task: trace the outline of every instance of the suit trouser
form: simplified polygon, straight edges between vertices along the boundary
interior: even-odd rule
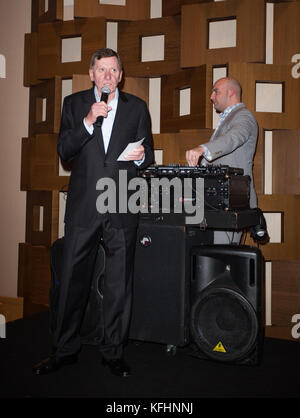
[[[112,227],[108,215],[101,215],[89,229],[65,225],[64,262],[61,279],[61,287],[57,317],[57,327],[53,336],[53,350],[57,357],[74,354],[80,350],[80,328],[88,298],[95,260],[101,236],[106,253],[104,282],[103,287],[103,310],[104,340],[100,347],[103,356],[107,359],[120,358],[123,352],[123,345],[128,335],[132,297],[132,280],[137,227],[128,227],[120,229]]]

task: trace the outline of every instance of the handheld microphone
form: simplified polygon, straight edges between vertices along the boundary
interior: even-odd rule
[[[103,86],[101,90],[101,96],[100,101],[105,101],[103,102],[107,103],[108,97],[111,91],[110,90],[108,86]],[[97,127],[101,127],[103,122],[103,116],[98,116],[96,121],[95,124]]]

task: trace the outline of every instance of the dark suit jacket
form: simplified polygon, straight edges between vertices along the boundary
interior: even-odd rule
[[[118,187],[119,170],[126,170],[128,182],[137,175],[137,167],[133,161],[117,162],[119,156],[129,142],[134,142],[145,137],[143,144],[145,148],[145,159],[140,168],[144,168],[153,162],[153,150],[150,115],[146,103],[138,97],[120,91],[117,109],[107,154],[105,154],[101,129],[94,125],[94,133],[90,136],[83,123],[83,119],[88,113],[91,106],[95,101],[94,88],[67,96],[64,100],[58,144],[58,153],[63,161],[73,161],[73,165],[68,190],[65,218],[66,223],[82,227],[89,227],[99,215],[96,206],[97,198],[101,192],[95,188],[98,180],[105,177],[114,179]],[[118,227],[136,225],[138,221],[138,215],[130,214],[115,213],[110,215],[113,226]]]

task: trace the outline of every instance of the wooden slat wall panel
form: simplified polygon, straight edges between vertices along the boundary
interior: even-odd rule
[[[300,54],[300,29],[299,25],[300,15],[300,3],[297,1],[286,3],[279,3],[274,5],[274,25],[276,29],[274,32],[274,64],[279,65],[290,65],[291,68],[294,65],[291,60],[294,54]]]
[[[32,32],[25,35],[24,85],[30,88],[29,137],[22,140],[22,157],[21,190],[27,191],[26,243],[20,244],[19,296],[24,297],[24,314],[28,315],[48,308],[50,280],[49,249],[58,232],[59,190],[68,190],[69,175],[59,176],[59,161],[56,149],[61,109],[62,79],[72,79],[73,92],[91,87],[88,70],[91,54],[97,49],[106,45],[106,28],[108,20],[118,22],[118,47],[125,69],[124,90],[142,97],[149,104],[149,92],[150,78],[161,78],[160,132],[153,135],[155,149],[163,150],[163,164],[186,164],[185,151],[207,141],[213,132],[213,111],[210,99],[214,67],[226,67],[229,75],[238,78],[243,88],[243,102],[254,112],[259,124],[259,135],[254,162],[254,178],[260,207],[264,212],[282,212],[282,243],[269,243],[260,247],[266,260],[272,263],[271,317],[273,325],[265,331],[268,336],[292,339],[290,317],[299,311],[300,209],[299,158],[300,60],[299,29],[300,1],[274,1],[274,51],[272,64],[265,64],[266,5],[264,0],[229,0],[217,2],[210,0],[162,0],[162,18],[150,19],[150,0],[126,0],[126,6],[100,5],[98,0],[74,0],[74,20],[64,21],[63,0],[48,0],[48,12],[42,13],[43,1],[32,0]],[[236,47],[208,49],[208,21],[236,17],[237,29]],[[256,82],[283,83],[283,113],[256,111]],[[141,62],[141,37],[165,35],[164,61]],[[81,61],[61,63],[61,38],[82,36]],[[191,87],[191,111],[189,115],[178,116],[179,89]],[[265,162],[272,161],[272,195],[265,194]],[[272,156],[265,155],[265,130],[272,130]],[[47,98],[46,121],[40,121],[40,99]],[[39,206],[44,206],[44,231],[38,231]],[[248,235],[245,244],[256,245]]]
[[[49,247],[41,246],[35,246],[25,243],[19,244],[19,269],[18,296],[25,298],[24,299],[24,316],[29,316],[35,313],[49,309],[49,295],[51,278],[50,267],[50,251]]]
[[[206,66],[202,66],[195,69],[184,70],[178,73],[162,77],[161,86],[161,132],[177,132],[183,129],[200,129],[206,127],[206,98],[209,93],[206,89]],[[191,88],[191,93],[190,114],[182,116],[179,116],[179,91],[183,88]]]
[[[22,154],[24,152],[26,156],[30,155],[29,160],[22,156],[22,175],[21,182],[23,189],[21,190],[63,190],[69,181],[69,177],[65,176],[59,176],[59,158],[57,152],[57,134],[39,134],[31,138],[23,138]]]
[[[98,0],[74,0],[74,13],[75,17],[89,17],[87,18],[102,16],[108,19],[119,20],[135,20],[150,19],[150,0],[126,0],[126,4],[121,6],[117,5],[108,5],[100,4]]]
[[[106,45],[106,19],[100,18],[81,19],[63,22],[49,23],[39,24],[38,29],[38,67],[37,76],[40,80],[51,78],[55,76],[70,77],[75,73],[80,74],[86,74],[89,67],[91,57],[94,51]],[[82,43],[81,60],[77,62],[61,62],[61,42],[63,38],[70,38],[82,36]]]
[[[55,77],[46,81],[30,87],[30,99],[29,106],[30,104],[29,125],[29,137],[39,133],[59,133],[61,110],[61,105],[60,107],[62,92],[61,88],[62,86],[62,81],[61,77]],[[42,114],[42,98],[46,98],[46,116],[45,121],[42,121],[41,112]],[[37,118],[37,114],[39,114],[40,118]]]
[[[282,237],[282,243],[269,243],[260,247],[266,260],[295,260],[300,259],[300,221],[298,216],[300,209],[300,195],[258,195],[258,205],[263,212],[280,212],[283,214]],[[255,243],[250,239],[245,243],[252,245]]]
[[[167,16],[179,14],[181,13],[181,8],[183,5],[187,5],[199,3],[203,3],[214,2],[214,0],[162,0],[162,16]]]
[[[169,17],[143,20],[132,22],[120,22],[118,36],[118,51],[122,59],[124,67],[126,72],[126,76],[133,77],[152,77],[159,76],[163,74],[173,74],[180,70],[180,16],[171,16]],[[141,62],[141,38],[148,36],[156,36],[157,35],[164,35],[164,60],[160,61],[151,61]]]
[[[34,85],[40,83],[37,76],[38,70],[38,36],[37,32],[34,32],[25,34],[24,47],[24,86],[29,87]]]
[[[201,130],[184,130],[180,132],[176,133],[155,134],[153,137],[155,149],[163,150],[163,164],[179,164],[183,165],[186,164],[186,160],[185,155],[187,149],[190,149],[196,146],[200,143],[207,142],[214,130],[208,129],[203,129]]]
[[[229,63],[228,68],[229,76],[236,78],[239,80],[243,88],[243,101],[250,110],[254,113],[258,123],[261,128],[272,130],[273,129],[296,129],[300,127],[300,121],[298,109],[300,108],[300,83],[291,76],[290,66],[286,65],[281,66],[266,64]],[[260,112],[256,111],[256,82],[271,83],[283,83],[283,113],[269,112]]]
[[[300,313],[300,261],[273,261],[272,266],[272,286],[273,290],[272,307],[272,323],[275,325],[289,325],[291,322],[291,313]],[[283,288],[282,283],[284,277],[285,285]]]
[[[15,298],[5,297],[0,297],[0,314],[5,316],[5,322],[9,322],[17,320],[22,318],[23,316],[23,305],[24,303],[23,298],[19,297]]]
[[[43,23],[50,22],[63,19],[63,0],[48,0],[48,11],[45,10],[45,1],[37,0],[32,0],[32,15],[31,28],[32,32],[36,32],[38,27],[38,23]]]
[[[220,64],[228,62],[265,62],[265,4],[264,0],[243,1],[233,0],[220,2],[195,4],[186,6],[182,6],[181,14],[182,18],[181,43],[181,67],[191,67],[209,63],[210,64]],[[234,17],[237,21],[237,34],[236,47],[213,49],[208,49],[208,20],[223,20],[230,17]]]
[[[299,165],[300,159],[300,130],[294,130],[277,130],[273,131],[273,152],[272,157],[273,161],[272,165],[273,167],[272,190],[274,194],[300,194],[300,169]]]
[[[27,213],[26,221],[26,234],[25,238],[27,243],[34,245],[39,245],[50,246],[58,237],[58,225],[59,195],[58,191],[27,191],[26,215]],[[40,207],[44,209],[40,215]],[[43,219],[39,219],[41,215]]]

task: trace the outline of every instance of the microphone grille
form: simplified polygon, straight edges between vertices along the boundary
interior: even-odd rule
[[[109,87],[107,86],[103,86],[101,90],[101,93],[110,94],[111,91]]]

